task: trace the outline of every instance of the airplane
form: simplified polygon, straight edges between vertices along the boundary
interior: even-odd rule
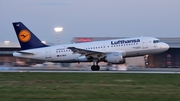
[[[13,54],[14,57],[27,58],[31,59],[42,60],[52,62],[68,63],[72,63],[79,62],[77,63],[84,62],[93,62],[93,64],[91,67],[92,71],[96,71],[100,70],[100,66],[97,64],[100,62],[105,62],[113,64],[124,64],[125,62],[125,58],[129,57],[142,56],[160,53],[165,51],[169,49],[169,45],[165,43],[160,41],[158,38],[152,37],[142,37],[144,36],[138,37],[126,38],[101,41],[88,42],[84,43],[80,43],[66,44],[50,46],[45,44],[41,42],[41,40],[36,37],[22,22],[13,22],[13,26],[17,35],[17,37],[21,47],[21,51],[15,52]]]

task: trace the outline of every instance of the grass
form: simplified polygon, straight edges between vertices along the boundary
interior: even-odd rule
[[[180,101],[180,75],[176,74],[122,74],[114,73],[116,74],[100,73],[0,73],[0,101],[57,101],[61,100],[62,101],[120,101],[118,100],[125,101]]]

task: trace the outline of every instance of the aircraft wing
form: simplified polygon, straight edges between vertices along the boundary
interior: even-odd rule
[[[73,47],[67,47],[67,49],[69,49],[75,53],[78,53],[82,55],[89,56],[97,55],[98,57],[98,55],[101,56],[106,53],[102,52],[101,52],[89,50],[79,48]]]

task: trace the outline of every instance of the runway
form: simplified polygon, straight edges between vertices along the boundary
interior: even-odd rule
[[[22,72],[20,73],[27,72],[39,72],[54,73],[135,73],[133,74],[140,73],[156,74],[180,74],[180,69],[178,68],[129,68],[126,70],[110,71],[98,71],[82,70],[70,68],[42,68],[26,67],[0,67],[0,72]]]
[[[161,71],[163,72],[157,71],[18,71],[21,72],[47,72],[52,73],[52,72],[67,73],[131,73],[138,74],[142,73],[147,74],[180,74],[180,72],[171,72]]]

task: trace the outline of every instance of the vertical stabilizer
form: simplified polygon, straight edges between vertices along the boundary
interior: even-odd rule
[[[23,23],[19,22],[14,22],[13,25],[18,39],[22,50],[32,49],[35,48],[46,47],[48,46],[44,44],[31,32]]]

